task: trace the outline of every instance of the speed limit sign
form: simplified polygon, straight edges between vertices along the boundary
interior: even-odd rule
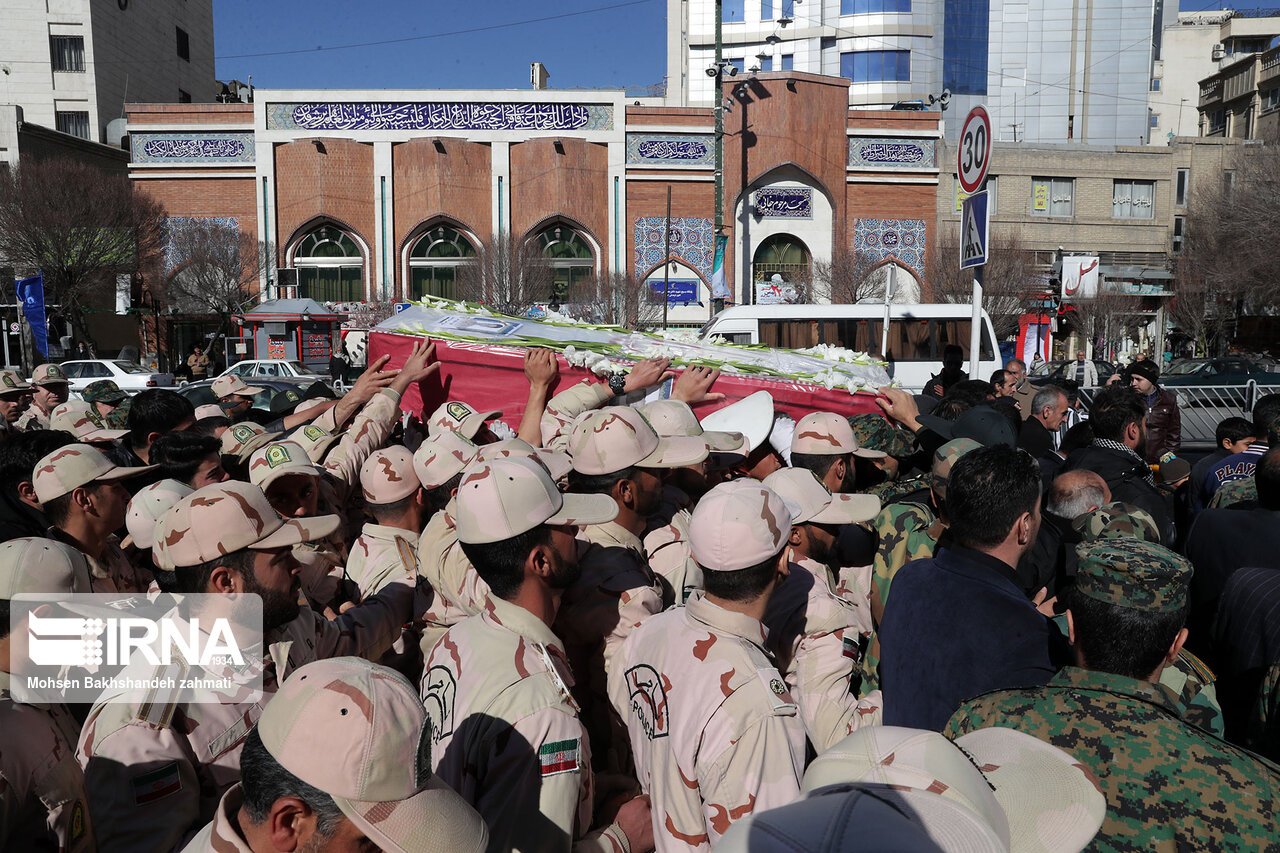
[[[970,111],[963,124],[958,150],[957,172],[960,185],[964,193],[971,194],[979,190],[987,175],[992,146],[991,123],[984,106],[977,106]]]

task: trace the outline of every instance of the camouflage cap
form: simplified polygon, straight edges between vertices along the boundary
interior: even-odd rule
[[[93,410],[92,404],[81,400],[71,400],[54,408],[50,416],[49,423],[50,429],[63,431],[84,442],[90,443],[101,442],[109,442],[128,434],[128,430],[114,430],[105,428],[99,416]]]
[[[958,438],[950,441],[943,445],[934,453],[931,472],[930,483],[932,489],[941,497],[945,497],[951,469],[960,458],[975,449],[980,449],[983,445],[972,439],[966,438]]]
[[[154,531],[153,558],[162,569],[195,566],[242,549],[270,550],[322,539],[337,530],[340,519],[335,515],[285,519],[274,510],[260,487],[239,481],[228,481],[201,488],[177,502],[159,521]]]
[[[154,532],[159,520],[179,501],[195,491],[189,486],[174,479],[165,479],[142,488],[130,501],[126,516],[126,527],[133,545],[141,549],[153,548],[154,543]]]
[[[261,387],[247,385],[242,378],[236,375],[225,375],[212,380],[211,391],[215,397],[221,400],[233,395],[252,397],[268,389]]]
[[[69,380],[65,372],[58,364],[49,363],[37,366],[34,370],[31,381],[31,385],[69,385]]]
[[[37,499],[42,503],[56,499],[90,483],[120,480],[153,470],[156,466],[122,467],[116,465],[98,449],[87,444],[71,444],[50,453],[37,462],[34,468],[33,484]]]
[[[254,451],[275,439],[280,434],[267,432],[264,427],[252,422],[242,422],[231,426],[221,436],[221,454],[234,456],[243,461],[249,457]]]
[[[80,551],[64,543],[44,538],[27,537],[9,540],[0,544],[0,600],[10,600],[22,593],[91,593],[90,571],[85,557]]]
[[[116,405],[127,399],[129,395],[121,389],[113,380],[105,379],[95,381],[86,386],[79,394],[84,401],[92,403],[99,402]]]
[[[377,505],[394,503],[414,494],[422,486],[414,470],[413,456],[405,446],[397,445],[374,451],[361,467],[359,480],[366,503]]]
[[[706,441],[712,452],[747,452],[745,436],[740,432],[706,431],[697,418],[689,404],[683,401],[669,399],[656,401],[642,406],[640,410],[660,437],[690,436],[699,437]]]
[[[0,397],[4,396],[28,393],[32,390],[32,386],[25,382],[15,371],[9,370],[0,370]]]
[[[768,391],[758,391],[710,413],[701,418],[702,427],[707,431],[732,432],[741,434],[746,438],[745,454],[749,454],[767,442],[773,429],[775,410],[773,397]]]
[[[916,450],[911,435],[896,427],[884,416],[874,413],[861,413],[847,418],[856,439],[861,447],[882,452],[890,456],[902,458],[912,455]]]
[[[709,446],[702,438],[683,436],[660,438],[639,410],[624,406],[611,406],[590,412],[577,421],[570,436],[568,448],[574,470],[587,475],[603,475],[622,471],[633,466],[648,468],[675,468],[695,464],[707,459]]]
[[[806,793],[852,784],[872,785],[896,798],[929,828],[931,838],[946,839],[946,850],[1023,850],[1078,851],[1089,845],[1106,815],[1106,800],[1079,762],[1061,749],[1012,728],[984,728],[952,741],[937,732],[887,726],[862,727],[811,762],[801,786]]]
[[[1138,507],[1122,502],[1113,502],[1102,506],[1073,520],[1072,525],[1085,542],[1101,539],[1135,538],[1158,544],[1161,538],[1158,526],[1151,515]]]
[[[692,555],[699,566],[706,570],[729,572],[755,566],[780,552],[788,540],[795,513],[780,495],[755,480],[743,479],[719,484],[705,494],[693,511],[689,536]]]
[[[469,439],[473,439],[487,420],[503,415],[501,411],[480,412],[468,404],[460,401],[448,401],[438,407],[427,421],[428,436],[434,436],[443,431],[457,431]]]
[[[487,845],[487,827],[474,809],[431,771],[434,731],[417,690],[395,671],[356,657],[339,657],[305,664],[287,677],[264,710],[256,727],[264,747],[287,772],[331,797],[344,815],[381,850],[403,853],[427,850],[482,852]]]
[[[474,544],[502,541],[526,532],[542,524],[557,525],[587,525],[607,522],[617,517],[618,505],[607,495],[562,494],[544,466],[530,459],[510,456],[474,464],[465,471],[456,498],[456,530],[460,542]]]
[[[457,431],[445,430],[423,442],[413,456],[414,470],[422,486],[429,489],[438,488],[460,474],[476,459],[480,448],[469,439]]]
[[[851,454],[865,458],[883,458],[887,455],[880,451],[867,449],[860,446],[846,417],[831,412],[814,412],[804,416],[796,424],[790,447],[791,453],[814,455],[840,455]]]
[[[785,468],[774,472],[764,479],[763,484],[783,498],[793,510],[792,525],[806,523],[839,525],[869,521],[877,516],[880,510],[880,500],[876,496],[861,494],[832,493],[810,470],[802,468]]]
[[[1118,606],[1151,613],[1170,613],[1180,610],[1187,603],[1193,567],[1187,559],[1158,544],[1135,538],[1111,538],[1082,543],[1076,547],[1077,560],[1076,591],[1093,599]]]
[[[486,461],[497,457],[520,456],[536,460],[547,468],[553,479],[558,482],[567,477],[572,468],[572,461],[567,453],[534,446],[518,438],[506,439],[486,445],[480,446],[477,461]]]
[[[107,427],[115,429],[129,429],[129,414],[132,402],[132,398],[128,398],[122,402],[105,417],[105,423]]]
[[[194,416],[197,421],[213,417],[224,417],[224,411],[220,405],[214,404],[203,404],[195,408]]]
[[[311,460],[317,464],[321,463],[334,443],[341,439],[343,432],[334,433],[316,424],[307,424],[290,434],[289,439],[302,446]]]
[[[293,441],[279,441],[267,445],[253,452],[249,465],[249,481],[265,491],[271,484],[282,477],[292,475],[318,476],[323,473],[323,469],[313,463],[301,445]]]

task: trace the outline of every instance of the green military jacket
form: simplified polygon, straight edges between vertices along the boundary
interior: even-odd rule
[[[1163,685],[1067,666],[1043,687],[993,691],[964,703],[949,722],[945,734],[953,738],[981,728],[1003,726],[1015,728],[1067,751],[1090,773],[1107,800],[1107,815],[1090,849],[1103,851],[1280,850],[1277,801],[1280,796],[1280,768],[1179,719],[1176,697]]]

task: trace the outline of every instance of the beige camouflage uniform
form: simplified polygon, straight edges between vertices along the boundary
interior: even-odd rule
[[[12,699],[10,673],[0,671],[0,849],[18,851],[55,849],[69,853],[83,853],[97,849],[91,825],[83,770],[75,760],[75,745],[81,727],[63,704],[24,704]],[[81,553],[72,548],[43,538],[20,538],[0,544],[0,598],[8,602],[19,593],[84,593],[89,591],[88,572]]]
[[[108,537],[100,559],[84,554],[89,567],[93,593],[117,593],[138,594],[145,593],[154,586],[154,577],[151,571],[132,562],[121,548],[119,538],[113,534]],[[75,542],[58,528],[49,528],[48,537],[77,548]]]
[[[621,645],[609,677],[609,698],[626,723],[640,783],[651,798],[657,851],[710,850],[733,823],[756,811],[784,805],[798,799],[805,755],[805,732],[795,701],[767,649],[765,625],[751,616],[721,607],[699,590],[685,604],[650,618]],[[735,481],[712,488],[695,510],[691,529],[693,553],[704,571],[730,572],[757,565],[780,553],[791,530],[791,512],[779,496],[754,481]]]
[[[370,649],[387,648],[409,616],[414,593],[411,584],[396,581],[370,600],[330,622],[303,604],[297,618],[266,633],[267,656],[257,663],[263,668],[264,699],[260,702],[230,697],[222,704],[169,703],[162,694],[147,703],[96,703],[83,726],[76,755],[85,772],[94,824],[101,850],[169,850],[182,845],[194,831],[211,819],[221,793],[239,779],[239,754],[245,737],[280,680],[295,669],[319,658],[366,654]],[[245,547],[278,547],[326,534],[339,524],[336,516],[282,520],[256,486],[229,481],[198,490],[177,504],[157,525],[155,555],[163,567],[192,566]]]

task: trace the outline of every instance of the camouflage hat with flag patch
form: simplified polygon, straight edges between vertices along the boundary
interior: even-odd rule
[[[173,479],[164,479],[145,487],[137,492],[129,503],[126,515],[126,526],[133,545],[141,549],[153,548],[155,528],[161,518],[179,501],[195,491],[189,486]]]
[[[712,453],[747,453],[746,438],[742,433],[706,430],[698,420],[690,405],[684,401],[668,399],[655,401],[641,407],[641,411],[660,437],[685,436],[699,437],[706,441]]]
[[[330,796],[344,815],[379,849],[393,853],[415,853],[419,851],[454,851],[482,853],[487,845],[488,829],[478,813],[432,771],[433,726],[416,689],[399,673],[357,657],[339,657],[305,664],[286,678],[262,713],[256,729],[264,747],[285,771]]]
[[[115,405],[122,402],[129,397],[113,380],[103,379],[90,383],[79,394],[84,401],[92,403],[99,402]]]
[[[910,433],[896,427],[884,416],[874,413],[862,413],[848,417],[849,424],[860,446],[900,458],[911,456],[915,451],[914,441]]]
[[[463,472],[477,457],[480,448],[469,439],[456,431],[446,430],[423,441],[413,456],[414,470],[420,482],[425,488],[432,489],[442,486]]]
[[[704,570],[728,572],[755,566],[779,553],[789,538],[795,512],[779,494],[752,479],[742,479],[719,484],[709,491],[699,502],[692,514],[689,539],[693,558]]]
[[[616,473],[634,466],[645,468],[676,468],[695,464],[708,458],[708,443],[700,437],[681,436],[661,438],[638,409],[622,406],[610,406],[586,414],[576,422],[569,440],[568,450],[575,470],[585,475],[602,475]]]
[[[421,484],[414,470],[413,456],[405,446],[396,445],[373,452],[365,461],[360,469],[360,483],[365,500],[370,504],[380,505],[397,502],[416,493]]]
[[[260,487],[236,480],[206,486],[181,499],[161,518],[154,532],[153,558],[163,570],[195,566],[242,549],[270,550],[322,539],[337,530],[340,519],[335,515],[285,519],[274,510]]]
[[[50,415],[49,424],[50,429],[67,432],[81,441],[89,443],[113,441],[128,434],[128,430],[114,430],[105,428],[100,417],[93,410],[92,404],[81,400],[72,400],[55,407]]]
[[[318,476],[323,473],[323,469],[313,463],[301,445],[293,441],[280,441],[266,445],[253,452],[249,465],[249,481],[265,491],[271,484],[282,477],[291,475]]]
[[[943,445],[934,453],[931,471],[930,486],[940,497],[945,497],[951,470],[956,462],[964,455],[983,446],[975,440],[966,438],[958,438],[950,441]]]
[[[27,383],[15,372],[11,370],[0,370],[0,396],[15,395],[28,393],[32,390],[32,386]]]
[[[221,439],[221,454],[234,456],[242,461],[248,458],[254,451],[275,439],[279,434],[267,432],[264,427],[252,422],[244,422],[233,425],[223,432]]]
[[[69,380],[65,372],[59,365],[50,363],[37,366],[32,373],[31,385],[69,385]]]
[[[36,463],[34,469],[33,484],[37,499],[42,503],[56,499],[90,483],[120,480],[153,470],[156,466],[122,467],[116,465],[99,450],[88,444],[71,444],[49,454]]]
[[[1091,541],[1100,539],[1135,538],[1158,544],[1161,540],[1159,529],[1153,517],[1145,511],[1135,506],[1122,502],[1114,502],[1104,505],[1075,519],[1071,524],[1084,541]]]
[[[334,433],[316,424],[308,424],[290,434],[290,440],[294,441],[303,447],[310,459],[317,464],[321,463],[334,443],[341,439],[342,432]]]
[[[802,787],[808,795],[838,786],[875,786],[924,824],[932,838],[946,840],[941,849],[956,850],[1078,851],[1085,848],[1097,833],[1107,812],[1106,800],[1082,765],[1066,751],[1012,728],[985,728],[952,740],[936,732],[889,726],[868,726],[859,729],[816,758],[806,770]]]
[[[883,458],[886,453],[861,447],[846,417],[831,412],[814,412],[804,416],[796,424],[790,447],[791,453],[810,455],[842,455],[851,454],[865,458]]]
[[[607,522],[617,517],[618,505],[607,495],[562,494],[543,465],[528,458],[509,456],[473,464],[465,472],[456,497],[456,529],[460,543],[479,544],[502,541],[531,530],[540,525],[587,525]]]
[[[1150,613],[1170,613],[1178,611],[1187,604],[1193,567],[1187,559],[1158,544],[1135,538],[1111,538],[1082,543],[1076,547],[1077,565],[1075,592],[1109,604]]]
[[[501,411],[480,412],[468,404],[460,401],[447,401],[438,407],[432,414],[427,422],[428,436],[434,436],[443,431],[457,431],[469,439],[474,439],[486,421],[502,415]]]

